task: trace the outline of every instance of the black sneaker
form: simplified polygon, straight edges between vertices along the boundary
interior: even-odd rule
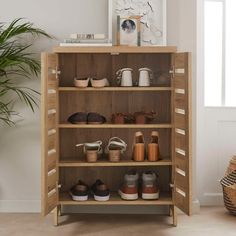
[[[98,179],[92,186],[91,189],[93,196],[94,194],[94,199],[97,201],[108,201],[110,197],[110,192],[108,188],[102,181]]]
[[[88,200],[89,190],[88,186],[80,180],[79,180],[77,184],[70,189],[70,194],[73,200],[78,201],[84,201]]]

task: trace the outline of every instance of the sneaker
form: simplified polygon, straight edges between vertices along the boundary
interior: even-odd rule
[[[132,170],[125,174],[124,178],[124,182],[122,186],[121,187],[118,192],[121,198],[125,200],[137,200],[138,198],[138,181],[139,177],[138,173],[134,170]]]
[[[73,200],[76,201],[84,201],[88,200],[89,191],[89,187],[84,183],[80,180],[79,180],[77,184],[70,189],[70,194]]]
[[[93,196],[94,194],[94,199],[97,201],[108,201],[110,197],[110,192],[108,188],[102,181],[98,179],[92,186],[91,189]]]
[[[149,200],[158,199],[159,197],[159,191],[157,183],[157,177],[156,173],[155,173],[151,171],[147,171],[142,174],[142,199]]]

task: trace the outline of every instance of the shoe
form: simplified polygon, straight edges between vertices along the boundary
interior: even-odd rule
[[[128,113],[124,114],[126,113],[113,113],[111,119],[112,123],[117,124],[129,124],[134,123],[135,119],[133,115]]]
[[[108,82],[107,78],[100,79],[92,78],[91,79],[91,83],[92,87],[97,88],[101,88],[109,86],[109,80]]]
[[[108,155],[111,162],[119,162],[122,154],[126,151],[127,145],[123,140],[117,137],[111,137],[108,144],[106,147],[105,151]]]
[[[88,113],[87,119],[87,123],[90,124],[102,124],[106,122],[106,118],[98,113],[93,112],[89,112],[91,113]]]
[[[155,173],[151,171],[147,171],[142,174],[142,199],[147,200],[151,200],[158,199],[159,197],[159,191],[157,183],[157,177],[156,173]]]
[[[75,87],[84,88],[88,87],[88,85],[90,80],[89,76],[88,78],[74,78],[74,83]]]
[[[118,192],[121,198],[125,200],[137,200],[138,198],[138,181],[139,177],[138,173],[134,170],[130,170],[124,177],[124,181]]]
[[[87,113],[83,112],[78,112],[73,114],[66,120],[69,122],[73,124],[86,124],[87,122]]]
[[[97,201],[108,201],[110,197],[110,192],[107,186],[99,179],[92,185],[91,189],[93,196],[94,194],[94,199]]]
[[[159,137],[159,133],[156,131],[152,131],[151,134],[151,140],[149,144],[148,145],[148,161],[158,161],[159,157],[159,145],[158,141]]]
[[[133,160],[136,161],[144,161],[145,157],[145,147],[143,133],[141,132],[136,132],[134,137],[133,152]]]
[[[83,147],[84,151],[84,153],[86,156],[87,162],[96,162],[98,158],[98,155],[102,154],[103,150],[102,149],[102,141],[99,140],[99,141],[87,143],[77,144],[76,147]]]
[[[135,121],[136,124],[145,124],[149,123],[155,119],[156,117],[156,112],[152,111],[150,112],[146,112],[140,111],[142,112],[136,112],[134,113]]]
[[[73,114],[66,120],[69,122],[73,124],[102,124],[106,122],[106,118],[98,113],[92,112],[88,113],[88,114],[84,112],[78,112]]]
[[[71,188],[69,193],[70,193],[71,196],[74,201],[84,201],[88,200],[89,190],[88,186],[80,180],[79,179],[78,183]]]

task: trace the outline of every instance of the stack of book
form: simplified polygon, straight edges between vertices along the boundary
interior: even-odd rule
[[[112,46],[112,43],[106,38],[105,34],[71,34],[69,39],[65,39],[62,44],[61,42],[60,45],[61,46]]]

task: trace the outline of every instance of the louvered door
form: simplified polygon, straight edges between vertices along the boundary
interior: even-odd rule
[[[42,147],[42,195],[41,199],[42,205],[42,214],[46,215],[52,211],[58,204],[58,112],[58,72],[57,68],[58,64],[58,58],[56,54],[42,53],[41,59],[42,63],[42,67],[41,72],[42,72],[41,89],[41,117]]]
[[[191,149],[191,76],[190,57],[190,53],[175,53],[172,57],[173,75],[173,79],[172,83],[173,89],[173,120],[172,120],[174,128],[173,131],[173,148],[172,152],[174,164],[173,170],[174,184],[174,198],[175,204],[178,208],[184,212],[189,215],[191,214],[192,194],[191,185],[191,172],[192,164],[191,160],[192,156]]]

